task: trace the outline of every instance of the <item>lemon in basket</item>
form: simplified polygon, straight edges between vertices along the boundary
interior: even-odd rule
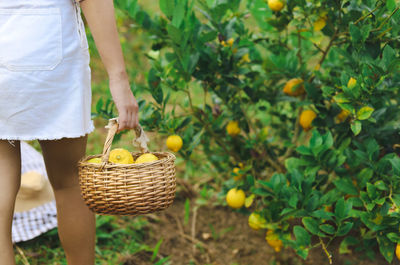
[[[111,151],[109,157],[109,161],[118,164],[130,164],[134,163],[134,161],[133,157],[130,152],[122,148],[116,148]]]
[[[146,153],[141,155],[136,159],[135,163],[137,164],[142,163],[152,162],[158,160],[158,158],[154,155],[150,153]]]
[[[93,163],[97,164],[102,163],[102,159],[97,157],[95,158],[93,158],[87,161],[89,163]]]

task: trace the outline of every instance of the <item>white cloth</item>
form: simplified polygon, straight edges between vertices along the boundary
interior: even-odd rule
[[[70,138],[82,136],[91,132],[94,128],[91,118],[91,86],[88,45],[82,20],[79,5],[73,0],[14,0],[10,1],[0,1],[0,129],[0,139],[17,140],[51,139]]]
[[[26,241],[34,238],[56,227],[57,227],[57,215],[55,202],[54,200],[24,212],[18,212],[14,213],[12,228],[12,241],[17,242]],[[42,155],[26,142],[21,141],[21,173],[23,174],[30,171],[38,172],[47,178],[47,174],[44,161]]]

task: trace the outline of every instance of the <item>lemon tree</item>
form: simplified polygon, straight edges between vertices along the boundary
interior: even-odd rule
[[[224,205],[227,193],[233,189],[244,191],[235,210],[245,214],[256,212],[265,222],[261,229],[266,229],[266,240],[277,252],[286,247],[293,248],[298,255],[306,259],[311,248],[320,248],[329,260],[334,260],[331,242],[340,240],[339,253],[343,254],[358,250],[370,257],[374,257],[376,247],[389,263],[396,256],[396,246],[400,241],[399,221],[400,189],[400,98],[399,49],[400,13],[397,1],[325,0],[273,0],[159,0],[160,14],[148,14],[133,0],[118,0],[115,5],[131,19],[133,29],[139,27],[153,36],[152,50],[148,54],[150,66],[144,87],[152,98],[139,100],[142,125],[148,130],[154,130],[167,136],[177,134],[184,140],[178,154],[186,161],[189,169],[193,152],[206,153],[207,161],[219,174],[215,176],[215,182],[222,185],[214,192]]]

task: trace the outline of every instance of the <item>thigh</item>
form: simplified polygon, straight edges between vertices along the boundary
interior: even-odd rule
[[[21,171],[21,164],[20,141],[14,141],[13,145],[6,140],[0,140],[0,202],[12,203],[11,207],[13,208],[13,202],[15,201],[15,197],[18,191],[20,185]]]
[[[78,184],[78,169],[77,164],[79,160],[85,156],[87,139],[87,135],[79,138],[64,138],[57,140],[39,140],[42,150],[47,172],[51,183],[54,189],[68,188]]]

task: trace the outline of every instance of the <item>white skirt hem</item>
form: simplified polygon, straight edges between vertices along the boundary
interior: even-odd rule
[[[24,141],[43,140],[59,140],[63,138],[78,138],[86,135],[92,133],[95,128],[92,120],[89,127],[86,131],[82,133],[70,134],[54,135],[54,134],[50,136],[10,136],[0,135],[0,140],[17,141]]]

